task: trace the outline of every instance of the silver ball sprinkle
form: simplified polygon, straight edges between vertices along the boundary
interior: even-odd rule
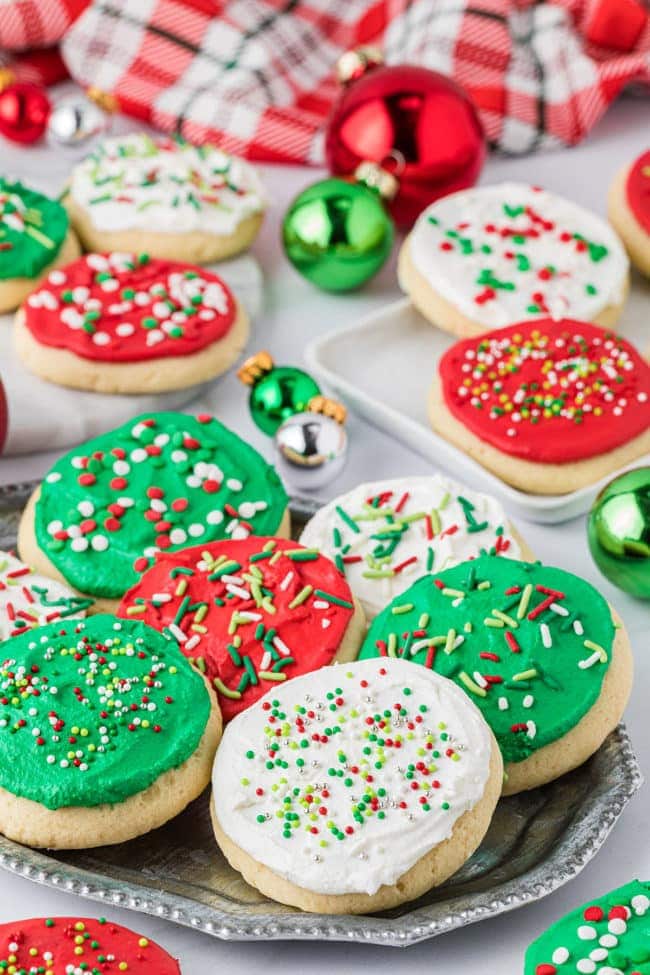
[[[276,465],[282,478],[298,489],[315,491],[326,485],[341,473],[347,459],[348,439],[344,426],[332,418],[320,413],[307,411],[290,416],[277,430],[275,436]]]
[[[90,140],[103,136],[110,130],[111,117],[94,102],[82,94],[74,94],[63,98],[55,104],[49,117],[47,128],[47,138],[49,143],[57,147],[70,149],[83,148],[84,153],[88,151]]]

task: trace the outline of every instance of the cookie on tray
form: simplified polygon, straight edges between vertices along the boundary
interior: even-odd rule
[[[45,973],[75,975],[79,973],[117,975],[126,971],[130,975],[182,975],[178,963],[162,948],[150,939],[102,918],[53,917],[18,920],[0,925],[0,971],[11,973]]]
[[[151,258],[144,253],[89,254],[50,274],[45,283],[30,295],[17,314],[14,339],[18,355],[28,369],[40,377],[60,385],[97,392],[125,394],[151,394],[194,386],[221,375],[235,362],[246,344],[249,330],[248,319],[244,309],[218,275],[190,264]]]
[[[102,614],[79,620],[56,622],[5,641],[0,659],[0,831],[9,838],[30,846],[63,849],[89,848],[123,842],[158,827],[183,810],[207,785],[221,730],[221,715],[202,677],[183,657],[176,642],[142,623]]]
[[[370,620],[421,575],[438,571],[485,552],[491,552],[509,558],[534,559],[528,546],[509,522],[499,502],[490,496],[478,493],[440,474],[428,476],[391,479],[361,484],[321,508],[306,525],[301,536],[302,544],[319,550],[335,561]]]
[[[650,970],[650,883],[635,880],[584,904],[561,919],[531,944],[526,953],[524,975],[632,975],[646,975]]]
[[[159,551],[174,552],[189,545],[225,539],[238,540],[255,534],[289,536],[288,498],[276,472],[254,449],[211,416],[168,412],[143,414],[121,426],[84,443],[58,460],[28,502],[19,525],[18,547],[21,557],[38,571],[65,582],[77,592],[95,598],[94,611],[114,612],[122,596],[152,564]]]
[[[75,259],[80,253],[79,243],[69,224],[68,213],[59,202],[17,182],[0,177],[0,313],[11,311],[20,305],[30,292],[54,269]]]
[[[11,553],[0,550],[0,641],[19,635],[27,630],[60,620],[83,617],[93,603],[92,599],[77,596],[69,587],[56,580],[38,574]]]
[[[618,321],[627,293],[629,281],[628,259],[618,236],[606,222],[573,202],[527,184],[503,183],[489,186],[475,187],[441,198],[422,212],[401,250],[399,260],[399,277],[401,286],[418,310],[437,327],[464,337],[532,318],[576,318],[610,327]]]
[[[544,319],[538,322],[523,322],[455,343],[441,358],[429,398],[429,419],[435,431],[506,482],[532,494],[565,494],[595,483],[650,451],[650,366],[629,342],[609,331],[581,321]]]
[[[650,149],[643,153],[631,164],[624,167],[616,176],[609,190],[608,203],[609,219],[623,241],[631,260],[638,270],[650,277]]]
[[[586,581],[566,571],[534,563],[484,556],[433,576],[421,578],[375,619],[361,649],[360,660],[403,658],[456,682],[478,706],[497,738],[505,764],[504,795],[538,787],[578,767],[597,750],[622,717],[631,690],[633,662],[627,631],[602,595]]]
[[[107,139],[73,169],[65,204],[86,251],[144,251],[155,257],[174,260],[180,257],[189,262],[203,264],[231,257],[249,247],[259,231],[266,206],[266,197],[257,173],[250,164],[212,145],[196,146],[179,138],[136,133]]]
[[[341,914],[375,912],[413,900],[451,875],[473,854],[487,830],[502,786],[502,762],[494,737],[476,707],[453,683],[405,660],[387,659],[335,665],[284,683],[237,716],[227,727],[214,764],[212,810],[216,838],[229,863],[266,897],[310,911]]]
[[[333,663],[355,660],[365,632],[365,617],[344,577],[327,557],[287,539],[252,536],[246,539],[218,541],[158,555],[155,563],[123,597],[117,615],[141,620],[163,632],[170,632],[217,692],[222,715],[226,722],[281,682]]]

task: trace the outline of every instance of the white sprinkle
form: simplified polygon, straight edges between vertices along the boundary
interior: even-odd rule
[[[202,524],[198,523],[191,523],[188,528],[188,534],[192,537],[199,537],[205,533],[205,528]]]
[[[603,947],[610,948],[618,946],[618,939],[614,935],[610,934],[605,934],[600,937],[599,942]]]
[[[286,657],[291,656],[291,652],[287,645],[278,637],[276,636],[273,641],[273,645],[280,653],[282,655]]]
[[[597,652],[595,652],[587,658],[579,661],[578,666],[581,669],[588,669],[596,663],[600,661],[600,654]]]
[[[231,584],[227,584],[226,588],[228,592],[244,600],[247,600],[251,598],[251,594],[248,590],[238,586]]]
[[[92,339],[93,343],[99,346],[105,346],[111,343],[111,338],[108,332],[102,331],[98,331],[92,334]]]
[[[285,591],[289,586],[294,576],[294,571],[289,571],[280,584],[280,590]]]
[[[80,536],[79,537],[73,538],[71,542],[71,549],[76,552],[81,552],[87,549],[89,544],[87,538]]]
[[[573,623],[573,628],[576,635],[581,636],[584,634],[584,630],[580,620],[576,619]]]
[[[100,534],[93,536],[91,542],[92,549],[98,552],[105,551],[109,546],[109,541],[107,537],[103,535]]]
[[[582,959],[577,962],[576,967],[577,971],[583,975],[592,975],[596,970],[596,964],[589,959]]]
[[[324,629],[328,629],[331,624],[331,620],[327,618],[323,618],[321,621],[321,627]]]
[[[570,954],[567,948],[562,946],[557,948],[553,953],[551,961],[556,965],[560,964],[564,964],[570,958]]]
[[[51,272],[48,276],[50,283],[54,285],[60,285],[66,282],[66,276],[64,272],[60,270],[56,269]]]
[[[241,491],[243,487],[243,483],[238,479],[234,478],[230,478],[226,481],[226,485],[231,491],[236,492]]]
[[[632,897],[631,904],[632,908],[637,915],[642,916],[645,914],[650,906],[650,899],[644,894],[639,894]]]
[[[272,658],[270,652],[266,651],[261,659],[260,667],[259,669],[263,671],[267,671],[272,663]]]
[[[523,707],[528,708],[532,707],[534,703],[534,696],[529,694],[524,697],[523,702]]]
[[[219,525],[223,522],[224,518],[223,512],[218,509],[214,509],[207,514],[206,520],[208,524],[213,525]]]
[[[187,640],[187,635],[183,632],[179,626],[172,622],[168,626],[170,633],[181,643],[185,643]]]
[[[485,689],[488,685],[488,681],[486,681],[484,677],[478,671],[474,671],[473,676],[474,681],[482,688]]]
[[[615,918],[608,922],[608,931],[613,934],[619,936],[625,933],[627,929],[627,924],[623,919]]]
[[[542,642],[545,648],[550,648],[552,645],[552,639],[549,627],[546,623],[541,623],[540,627]]]
[[[130,455],[131,459],[134,463],[140,463],[146,460],[148,456],[146,450],[142,448],[137,448],[132,451]]]
[[[200,634],[194,634],[185,642],[185,650],[190,651],[196,647],[200,641]]]
[[[597,937],[597,930],[593,927],[589,925],[579,925],[577,932],[578,938],[581,940],[595,940]]]
[[[46,476],[45,480],[49,483],[56,483],[61,479],[62,475],[57,472],[51,472]]]
[[[185,542],[187,537],[185,530],[179,527],[171,529],[170,536],[170,540],[173,545],[177,545],[181,544]]]
[[[549,609],[555,613],[561,616],[565,617],[569,615],[568,610],[564,607],[555,602],[550,604]]]
[[[527,737],[533,740],[536,736],[537,731],[535,722],[531,720],[526,722],[527,728]]]
[[[504,711],[509,709],[509,703],[506,697],[502,696],[498,698],[498,704],[499,710]]]
[[[152,603],[166,603],[172,601],[172,596],[167,593],[154,593],[152,597]]]
[[[245,619],[250,620],[258,621],[263,618],[261,614],[249,611],[239,611],[239,616]]]
[[[313,600],[315,601],[312,603],[313,609],[324,610],[328,609],[330,604],[323,600]]]
[[[601,947],[595,949],[590,952],[589,956],[592,961],[598,962],[606,960],[608,956],[608,952],[607,949]],[[615,970],[611,969],[610,968],[610,972]],[[603,970],[601,968],[601,973]]]

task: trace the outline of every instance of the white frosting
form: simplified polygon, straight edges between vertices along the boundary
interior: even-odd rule
[[[243,160],[229,155],[214,146],[199,147],[165,138],[153,140],[146,134],[137,134],[105,140],[93,153],[74,168],[70,188],[71,195],[87,212],[96,229],[106,232],[140,230],[158,233],[180,233],[205,232],[220,235],[233,234],[244,219],[263,210],[266,204],[263,188],[255,169]]]
[[[386,605],[412,585],[414,581],[428,571],[436,573],[498,546],[506,557],[521,558],[520,547],[512,535],[503,508],[494,498],[472,491],[438,473],[432,476],[388,480],[362,484],[321,508],[305,527],[299,541],[307,547],[317,549],[337,563],[369,618],[374,618]],[[394,529],[401,522],[406,527],[393,551],[383,557],[378,553],[383,546],[390,550],[390,537],[378,540],[375,536]],[[468,532],[468,518],[459,500],[459,496],[475,507],[469,516],[478,525],[488,522],[482,530]],[[386,495],[386,502],[375,509],[366,502],[377,495]],[[357,525],[356,533],[336,509],[342,509]],[[431,517],[431,531],[425,516],[409,522],[410,517],[417,514]],[[410,563],[396,573],[394,569],[406,562]],[[497,530],[502,530],[501,541],[497,535]]]
[[[418,219],[409,240],[411,261],[433,289],[467,317],[487,328],[501,327],[533,317],[572,318],[591,321],[607,306],[623,301],[629,265],[623,246],[612,228],[600,218],[579,206],[553,194],[522,184],[505,183],[465,190],[442,198],[426,209]],[[489,284],[481,283],[481,272],[490,271],[498,281],[515,285],[514,289],[492,288],[495,297],[483,301],[474,299],[484,294]],[[574,234],[580,234],[587,242],[607,248],[607,253],[594,262],[589,248],[580,251]],[[519,241],[498,232],[505,228],[536,231],[538,236]],[[513,216],[505,212],[506,207],[527,209]],[[545,308],[534,296],[543,295]],[[562,233],[570,235],[568,240],[561,240]],[[491,232],[484,229],[490,225],[496,229]],[[547,277],[548,267],[556,269]]]
[[[217,753],[213,773],[213,797],[217,819],[226,835],[253,858],[292,883],[320,894],[375,893],[383,884],[393,884],[419,860],[451,835],[455,822],[482,799],[489,776],[492,736],[481,714],[465,694],[451,682],[422,667],[403,660],[382,658],[332,666],[282,684],[229,723]],[[267,768],[269,742],[280,746],[274,757],[287,766]],[[290,838],[283,836],[283,817],[286,810],[296,814]],[[375,811],[370,800],[354,819],[354,808],[367,796],[375,796]],[[366,720],[380,714],[386,726]],[[343,833],[341,840],[332,833],[332,825]],[[383,748],[370,738],[375,735],[384,741]],[[383,750],[383,766],[376,767]],[[302,718],[304,731],[295,725]],[[343,774],[328,774],[331,768]]]
[[[57,581],[39,575],[10,553],[0,551],[0,641],[18,633],[62,618],[61,613],[65,614],[65,618],[82,618],[86,612],[80,608],[67,612],[75,605],[67,601],[76,598],[74,592],[67,586]],[[79,600],[79,607],[88,601]]]

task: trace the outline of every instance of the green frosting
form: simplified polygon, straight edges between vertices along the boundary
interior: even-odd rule
[[[22,277],[35,278],[55,259],[61,248],[68,232],[69,220],[65,208],[58,202],[17,182],[12,182],[0,177],[0,279],[4,280]]]
[[[56,463],[44,480],[34,519],[37,542],[68,582],[84,594],[119,599],[152,562],[157,550],[175,550],[205,542],[276,533],[289,500],[274,469],[251,447],[212,417],[169,413],[154,413],[142,415],[68,453]]]
[[[361,659],[382,654],[402,656],[425,665],[465,688],[494,731],[506,762],[522,762],[536,750],[559,739],[574,727],[597,700],[609,664],[615,629],[607,602],[588,582],[560,569],[486,555],[432,576],[423,577],[375,618],[360,652]]]
[[[650,883],[635,880],[596,900],[588,902],[567,915],[531,944],[526,954],[524,975],[592,975],[650,975]]]
[[[0,786],[14,794],[40,803],[51,809],[119,802],[151,786],[160,775],[181,765],[196,751],[210,715],[210,698],[204,682],[183,657],[175,641],[140,622],[100,614],[83,621],[56,622],[5,641],[0,674]]]

